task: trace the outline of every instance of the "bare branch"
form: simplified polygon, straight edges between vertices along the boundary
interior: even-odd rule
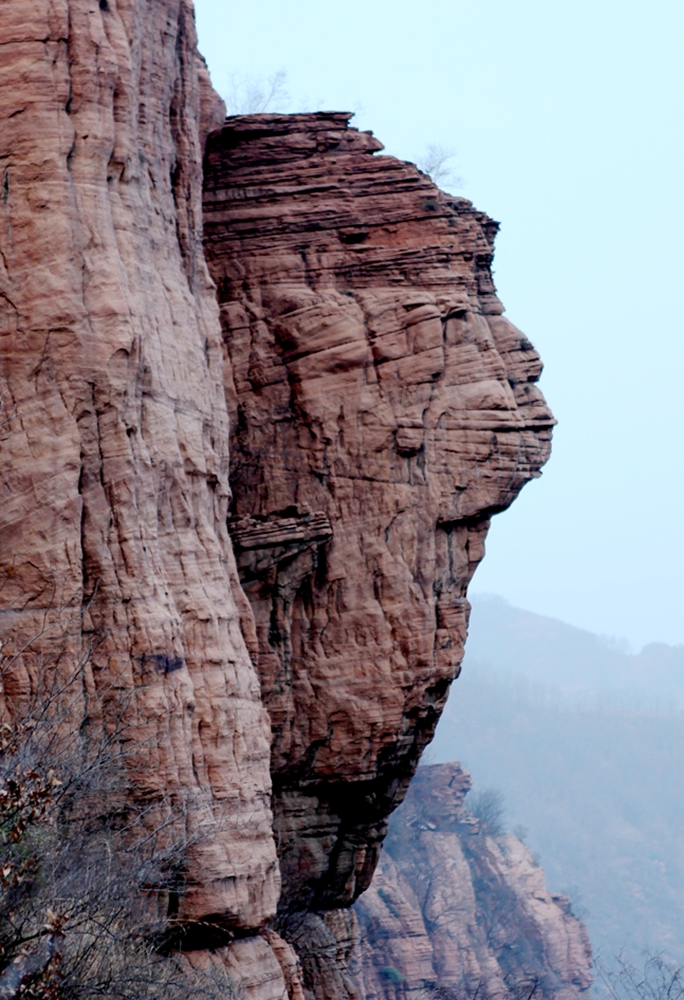
[[[283,112],[287,110],[290,100],[286,85],[287,73],[283,68],[266,78],[234,73],[229,78],[229,90],[224,97],[229,115],[244,115],[268,112]]]
[[[418,166],[423,172],[428,174],[435,184],[442,186],[448,184],[452,187],[458,188],[463,186],[463,180],[455,174],[450,162],[456,157],[456,151],[451,147],[440,144],[427,144],[424,155],[418,162]]]

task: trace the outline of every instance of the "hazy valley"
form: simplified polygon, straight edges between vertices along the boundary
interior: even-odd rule
[[[472,773],[476,790],[492,787],[503,791],[508,828],[522,834],[545,870],[549,888],[573,897],[575,911],[586,921],[595,954],[608,956],[625,949],[637,958],[643,949],[664,950],[680,961],[684,953],[684,852],[680,835],[684,812],[679,786],[684,748],[684,648],[653,645],[635,656],[598,636],[513,607],[498,598],[475,597],[463,673],[455,684],[427,758],[435,762],[458,760]]]

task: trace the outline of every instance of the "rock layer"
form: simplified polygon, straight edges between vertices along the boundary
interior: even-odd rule
[[[350,129],[348,114],[323,113],[303,115],[257,115],[229,120],[207,140],[204,189],[205,253],[218,290],[225,349],[225,387],[231,415],[231,525],[240,577],[254,612],[262,697],[271,719],[275,826],[283,884],[277,927],[301,949],[306,987],[324,996],[317,955],[350,935],[345,909],[370,883],[389,814],[400,801],[435,725],[462,657],[468,617],[467,586],[480,559],[491,514],[504,510],[547,459],[553,420],[536,385],[542,366],[530,343],[504,316],[490,276],[496,225],[465,200],[444,194],[413,165],[376,154],[382,145],[369,134]]]
[[[147,820],[188,839],[185,891],[167,905],[196,946],[258,931],[274,913],[280,884],[270,810],[269,732],[255,671],[240,628],[240,616],[250,615],[237,579],[226,523],[228,499],[228,426],[218,308],[201,245],[201,157],[204,138],[224,117],[198,54],[190,0],[7,0],[0,7],[0,171],[0,340],[2,395],[0,474],[3,492],[0,520],[0,620],[4,642],[3,697],[12,710],[43,689],[75,681],[91,713],[125,726],[133,793],[145,806]]]
[[[420,768],[404,802],[391,820],[389,837],[371,887],[356,906],[361,927],[366,1000],[384,1000],[398,996],[425,995],[426,989],[441,997],[519,998],[533,995],[568,1000],[576,1000],[592,986],[591,950],[584,925],[572,915],[568,897],[548,893],[543,873],[524,844],[515,837],[500,833],[495,836],[463,804],[471,785],[470,776],[455,763]]]

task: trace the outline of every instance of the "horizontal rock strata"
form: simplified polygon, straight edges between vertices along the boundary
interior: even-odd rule
[[[592,982],[592,956],[585,926],[572,915],[568,898],[548,892],[543,873],[524,844],[513,836],[493,833],[465,807],[464,798],[471,786],[470,776],[454,763],[419,768],[404,803],[391,820],[389,837],[371,887],[355,906],[361,927],[364,979],[367,1000],[412,996],[512,998],[535,996],[572,1000],[586,994]]]
[[[231,420],[231,525],[243,587],[254,612],[262,697],[271,719],[275,825],[283,887],[276,926],[301,953],[305,989],[325,997],[324,957],[354,934],[346,909],[370,883],[389,814],[399,804],[461,664],[468,617],[467,586],[483,553],[490,517],[506,508],[548,457],[553,420],[536,385],[542,366],[529,341],[504,316],[490,276],[496,225],[464,199],[445,195],[413,165],[376,153],[383,147],[372,135],[349,128],[347,113],[234,117],[209,137],[204,167],[204,244],[209,267],[218,289],[224,346],[224,379]]]

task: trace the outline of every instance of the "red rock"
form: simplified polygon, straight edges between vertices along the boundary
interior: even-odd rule
[[[187,891],[179,901],[178,917],[189,923],[208,917],[228,931],[257,932],[274,913],[279,885],[270,811],[269,732],[256,674],[240,630],[239,609],[250,615],[237,581],[227,527],[229,439],[218,309],[201,245],[201,137],[224,118],[198,56],[190,0],[6,0],[0,7],[0,157],[0,331],[2,414],[0,545],[0,625],[12,668],[5,677],[4,697],[14,708],[33,693],[75,673],[92,710],[99,697],[106,720],[122,715],[131,747],[132,793],[147,803],[150,822],[172,820],[170,829],[191,835]]]
[[[220,962],[253,1000],[284,994],[355,995],[353,900],[370,882],[389,813],[401,798],[459,667],[467,620],[466,587],[480,558],[490,515],[506,507],[547,457],[552,420],[534,384],[541,366],[529,343],[502,316],[489,274],[495,225],[465,201],[444,195],[411,165],[375,155],[378,140],[348,128],[348,115],[260,116],[238,120],[211,134],[207,164],[207,245],[219,292],[223,330],[202,246],[201,167],[203,143],[224,114],[198,55],[190,0],[6,0],[0,7],[0,155],[0,306],[1,398],[0,625],[10,668],[3,679],[3,707],[11,712],[51,685],[78,678],[82,712],[127,729],[132,795],[147,805],[149,822],[190,837],[186,888],[176,903],[197,963]],[[288,943],[303,925],[301,976]],[[269,929],[279,894],[278,843],[285,890],[278,919]],[[248,602],[242,590],[226,524],[228,513]],[[228,458],[231,447],[233,504],[229,511]],[[272,823],[269,745],[276,817]]]
[[[273,931],[266,929],[258,935],[240,939],[228,946],[205,950],[194,950],[186,952],[185,957],[187,964],[208,974],[213,971],[221,974],[218,983],[219,989],[223,976],[228,978],[228,995],[241,997],[247,1000],[304,1000],[298,962],[292,948]]]
[[[271,719],[275,823],[283,883],[278,926],[301,952],[305,986],[323,997],[314,946],[310,958],[300,930],[304,913],[326,914],[349,905],[370,883],[389,812],[398,804],[434,727],[462,658],[468,616],[467,587],[481,557],[490,516],[506,508],[548,457],[552,418],[536,385],[541,361],[525,337],[504,316],[490,277],[495,224],[463,199],[444,194],[412,165],[375,153],[383,147],[371,134],[348,128],[348,114],[235,117],[210,136],[205,161],[205,252],[219,295],[225,350],[225,386],[231,414],[232,533],[240,576],[255,615],[262,694]]]

